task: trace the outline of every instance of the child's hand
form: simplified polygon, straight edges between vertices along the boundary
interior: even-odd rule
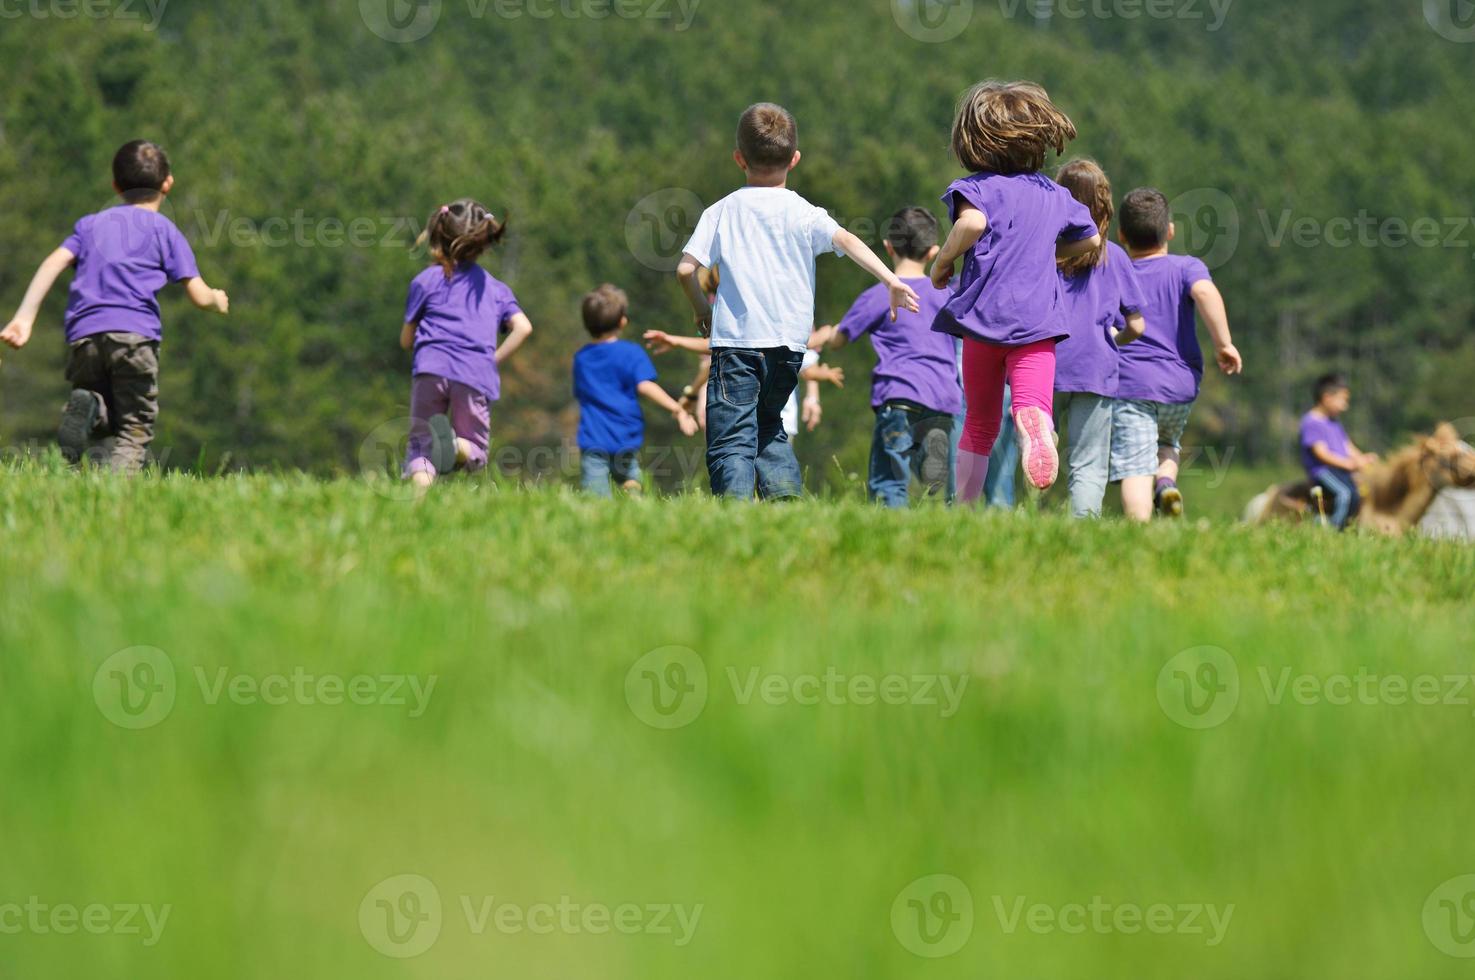
[[[823,350],[829,343],[836,333],[836,327],[832,325],[826,325],[818,328],[813,331],[807,345],[809,349],[817,351]]]
[[[803,400],[801,408],[801,418],[808,431],[814,431],[820,424],[823,412],[820,399],[815,396],[809,396]]]
[[[934,264],[930,277],[933,286],[938,289],[946,289],[953,278],[955,263],[951,262],[944,264],[939,261]]]
[[[1227,375],[1233,375],[1241,373],[1243,365],[1241,356],[1234,345],[1230,343],[1223,346],[1217,351],[1216,358],[1220,370]]]
[[[229,308],[229,298],[226,292],[221,289],[213,289],[212,292],[214,300],[215,308],[220,314],[224,315],[228,314]]]
[[[817,375],[816,380],[827,381],[839,388],[844,388],[844,373],[843,368],[820,364],[816,366],[814,370]]]
[[[31,335],[33,326],[32,322],[18,318],[9,323],[0,333],[0,341],[15,349],[19,349],[27,343]]]
[[[682,406],[675,415],[678,426],[683,435],[687,437],[692,437],[698,432],[698,425],[694,416]]]
[[[892,281],[888,283],[890,318],[893,323],[897,320],[897,309],[903,309],[915,313],[920,311],[919,298],[914,290],[907,284],[898,278],[893,277]]]
[[[655,354],[659,355],[669,352],[673,347],[670,336],[667,332],[659,330],[646,330],[642,336],[648,348]]]

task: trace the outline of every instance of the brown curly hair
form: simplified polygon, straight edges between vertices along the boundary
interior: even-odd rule
[[[1044,88],[1029,81],[1004,82],[988,79],[973,86],[959,101],[952,131],[951,149],[958,162],[970,171],[1009,174],[1037,172],[1043,168],[1048,150],[1054,149],[1057,155],[1063,154],[1065,145],[1078,136],[1074,122],[1053,104]]]

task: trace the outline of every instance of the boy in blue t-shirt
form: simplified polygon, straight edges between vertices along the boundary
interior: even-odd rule
[[[583,298],[582,311],[584,323],[593,340],[578,351],[573,362],[574,393],[581,410],[577,437],[579,449],[582,489],[601,497],[611,497],[611,475],[628,492],[638,492],[642,487],[638,456],[644,438],[644,418],[637,396],[643,396],[672,414],[684,436],[693,436],[697,430],[696,420],[656,383],[656,371],[647,353],[637,344],[619,339],[619,333],[627,324],[628,299],[623,290],[606,283]]]

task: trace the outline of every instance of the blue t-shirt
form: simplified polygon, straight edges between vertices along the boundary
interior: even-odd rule
[[[574,393],[581,410],[577,438],[580,449],[616,453],[637,450],[643,445],[644,419],[638,399],[637,386],[643,382],[656,380],[656,370],[645,350],[629,340],[589,343],[576,353],[573,367]]]

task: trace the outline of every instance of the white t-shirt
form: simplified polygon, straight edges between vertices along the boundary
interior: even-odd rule
[[[814,324],[815,294],[815,257],[826,252],[841,254],[832,241],[840,227],[827,213],[786,188],[743,187],[710,207],[703,214],[685,251],[706,267],[720,266],[720,281],[712,319],[711,346],[755,349],[785,347],[798,352],[805,349]]]

